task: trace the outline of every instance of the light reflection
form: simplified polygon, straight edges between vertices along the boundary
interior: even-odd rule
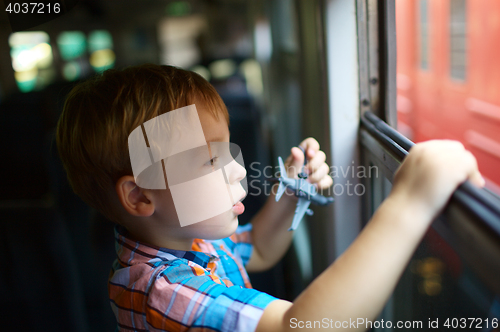
[[[59,47],[61,56],[65,60],[71,60],[79,57],[85,54],[87,46],[86,43],[86,39],[84,33],[80,31],[67,31],[60,33],[57,39],[57,43]]]
[[[210,81],[211,77],[210,71],[204,66],[200,65],[197,65],[193,67],[192,66],[191,71],[195,72],[204,78],[205,80]]]
[[[247,85],[248,92],[253,96],[257,98],[261,97],[263,92],[263,86],[261,66],[256,60],[252,59],[247,59],[240,64],[240,70],[245,78]]]
[[[445,267],[444,263],[438,258],[434,257],[429,257],[416,261],[414,265],[413,272],[419,275],[422,279],[418,285],[418,289],[420,293],[425,294],[429,296],[435,296],[440,294],[442,289],[442,274],[444,273]]]
[[[28,92],[46,85],[51,82],[53,75],[49,75],[52,71],[53,58],[52,49],[49,43],[49,35],[44,32],[39,31],[35,32],[19,32],[11,34],[9,38],[9,43],[11,50],[12,67],[14,70],[14,76],[19,89],[23,92]]]
[[[81,77],[81,71],[82,73],[81,67],[79,63],[74,61],[73,61],[66,63],[63,68],[63,75],[65,79],[69,81],[73,81]]]
[[[236,69],[236,65],[234,61],[230,59],[221,59],[223,60],[218,60],[213,62],[209,65],[209,69],[211,74],[213,78],[218,79],[225,79],[231,76],[235,73]]]
[[[102,50],[98,50],[92,53],[89,60],[92,67],[98,72],[100,72],[111,68],[114,66],[115,58],[115,54],[112,50],[108,49],[104,49]]]

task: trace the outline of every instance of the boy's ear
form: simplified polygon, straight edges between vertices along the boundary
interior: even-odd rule
[[[154,203],[148,198],[143,189],[136,185],[134,177],[128,175],[120,178],[117,182],[115,188],[118,195],[120,201],[122,205],[129,214],[136,216],[141,216],[146,217],[150,216],[154,213],[155,209]]]

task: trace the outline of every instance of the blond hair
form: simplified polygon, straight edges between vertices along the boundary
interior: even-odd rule
[[[128,145],[128,136],[137,126],[159,115],[194,103],[195,98],[201,99],[216,118],[223,116],[229,124],[228,112],[222,100],[212,85],[196,73],[171,66],[162,66],[149,64],[118,70],[110,70],[78,85],[72,89],[67,98],[57,128],[57,146],[70,183],[75,193],[81,197],[85,202],[105,215],[109,219],[117,221],[118,208],[112,204],[115,184],[120,177],[132,174]]]

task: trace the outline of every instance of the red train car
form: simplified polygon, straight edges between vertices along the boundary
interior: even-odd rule
[[[494,0],[471,1],[463,0],[397,0],[396,5],[397,49],[398,62],[397,66],[398,106],[398,129],[415,141],[439,138],[460,140],[476,157],[481,171],[487,182],[487,187],[500,194],[500,60],[496,57],[500,50],[500,1]]]

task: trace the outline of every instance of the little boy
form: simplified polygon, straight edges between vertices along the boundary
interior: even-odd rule
[[[243,213],[244,192],[240,183],[246,174],[240,165],[223,163],[218,143],[229,144],[229,120],[226,107],[212,86],[197,74],[170,66],[143,65],[119,71],[112,70],[79,85],[70,92],[58,125],[57,144],[72,187],[87,203],[118,224],[115,232],[117,256],[108,286],[111,305],[121,331],[285,331],[295,328],[293,322],[330,320],[344,322],[362,317],[374,320],[393,290],[401,273],[432,220],[441,210],[457,186],[468,179],[481,187],[484,183],[474,158],[460,143],[449,141],[426,142],[415,146],[396,175],[391,193],[353,244],[292,303],[282,300],[252,289],[246,271],[263,271],[277,263],[289,247],[294,232],[288,232],[297,200],[293,195],[286,195],[277,203],[273,193],[249,225],[238,226],[238,215]],[[308,179],[321,190],[333,184],[325,156],[316,140],[308,138],[299,145],[306,150]],[[136,152],[130,144],[133,133],[144,134],[144,148],[151,158],[150,169],[156,169],[155,181],[148,181],[137,174]],[[151,130],[174,132],[180,125],[174,116],[162,127],[155,121],[172,113],[188,119],[188,109],[194,126],[202,125],[194,134],[181,130],[160,145]],[[169,160],[155,158],[155,151],[177,156],[173,151],[201,136],[205,141],[194,144],[204,156],[193,155],[169,168]],[[304,161],[304,154],[294,147],[286,162],[288,177],[296,177]],[[224,174],[220,183],[212,179],[188,190],[180,185],[191,183],[197,173],[208,175]],[[217,210],[219,188],[227,188],[231,202]]]

